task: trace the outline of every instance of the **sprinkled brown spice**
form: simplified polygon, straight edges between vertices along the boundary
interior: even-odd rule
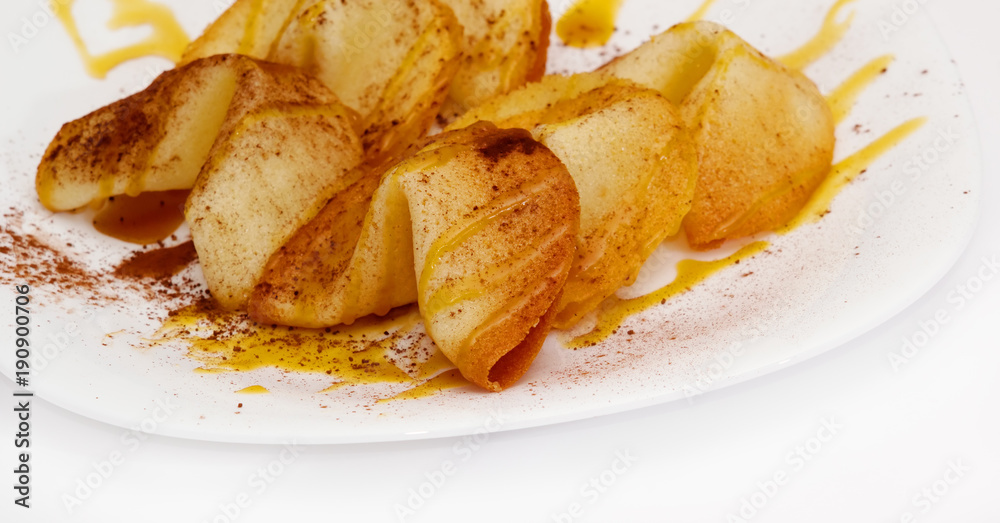
[[[15,282],[25,282],[33,286],[51,285],[61,287],[73,287],[91,293],[100,286],[102,278],[90,272],[81,264],[35,236],[20,231],[23,218],[23,213],[17,209],[4,214],[4,225],[0,226],[0,254],[4,255],[0,263],[4,283]]]
[[[483,140],[482,146],[478,149],[481,155],[491,161],[497,162],[513,152],[519,151],[526,155],[531,155],[540,144],[532,139],[530,135],[527,131],[522,131],[518,133],[511,132],[493,135]]]
[[[0,284],[27,283],[41,290],[49,303],[59,303],[66,299],[75,299],[110,310],[131,311],[121,300],[122,295],[136,296],[148,302],[160,303],[164,311],[180,302],[190,302],[193,296],[201,295],[201,285],[186,275],[174,275],[191,261],[187,261],[170,274],[165,271],[152,271],[154,264],[149,265],[150,277],[125,277],[110,268],[90,266],[86,260],[94,255],[83,248],[74,248],[75,243],[59,237],[49,237],[28,232],[23,224],[27,220],[23,209],[13,208],[4,214],[0,232]],[[183,258],[184,248],[179,246],[171,256],[153,254],[157,250],[140,253],[154,259],[158,256]],[[160,272],[154,278],[153,272]]]
[[[167,279],[178,273],[195,260],[197,256],[193,241],[188,241],[175,246],[137,252],[124,260],[114,269],[114,276],[121,278],[148,278],[160,280]]]

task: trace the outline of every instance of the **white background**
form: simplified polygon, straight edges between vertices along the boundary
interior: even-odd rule
[[[995,176],[1000,169],[1000,43],[996,25],[1000,7],[986,2],[927,0],[920,8],[930,14],[960,69],[978,121],[985,166],[982,216],[974,240],[957,265],[927,295],[889,322],[844,346],[781,372],[685,401],[585,421],[481,436],[477,442],[462,438],[401,443],[298,447],[294,455],[281,447],[205,443],[153,436],[139,443],[123,438],[123,429],[92,421],[35,399],[32,414],[32,510],[15,509],[11,502],[13,416],[9,412],[0,416],[0,522],[59,521],[210,521],[399,521],[394,505],[405,506],[416,491],[430,494],[407,521],[736,521],[742,508],[747,521],[1000,521],[1000,278],[994,278],[960,310],[946,297],[984,268],[983,259],[1000,258],[1000,204],[1000,187]],[[896,372],[886,358],[942,309],[951,318],[905,366]],[[90,493],[77,487],[116,451],[125,460],[111,469],[109,477]],[[430,484],[443,468],[452,473],[439,488]],[[66,495],[83,498],[70,514],[65,507]],[[0,397],[11,397],[12,383],[1,380]],[[767,483],[782,472],[787,480],[781,485]],[[611,486],[587,487],[592,478]],[[278,472],[264,480],[259,468]],[[798,446],[809,460],[794,457]]]

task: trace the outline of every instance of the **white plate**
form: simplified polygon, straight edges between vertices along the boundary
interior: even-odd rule
[[[175,349],[135,350],[136,335],[153,333],[165,311],[139,292],[112,286],[100,291],[117,299],[87,304],[53,282],[33,290],[35,369],[32,385],[38,395],[73,412],[117,425],[194,439],[265,443],[293,440],[304,443],[365,442],[447,436],[541,425],[595,416],[685,398],[787,367],[851,340],[902,310],[937,282],[965,247],[975,223],[981,172],[973,119],[956,72],[928,20],[919,12],[900,17],[888,0],[860,2],[846,9],[857,13],[851,31],[835,50],[806,71],[826,93],[874,57],[891,52],[897,57],[890,70],[865,92],[838,131],[838,159],[912,117],[928,116],[927,125],[878,161],[836,199],[831,213],[819,223],[770,240],[768,252],[714,276],[688,293],[632,319],[606,345],[577,351],[565,350],[552,337],[522,383],[498,395],[457,388],[429,398],[375,404],[342,391],[319,395],[315,376],[282,377],[278,372],[201,374],[191,371],[198,365]],[[88,77],[61,26],[50,20],[17,54],[4,47],[5,80],[0,88],[3,208],[20,209],[23,219],[5,218],[4,225],[62,247],[83,264],[107,269],[132,248],[94,233],[82,216],[49,214],[38,205],[33,186],[33,173],[43,149],[61,124],[140,88],[169,65],[155,57],[127,63],[101,82]],[[814,34],[832,1],[719,0],[707,18],[725,17],[730,27],[770,55],[792,50]],[[697,7],[697,1],[630,0],[623,10],[618,32],[607,49],[634,47],[650,34],[684,18]],[[600,52],[553,47],[549,70],[584,70],[607,60]],[[650,289],[669,280],[677,250],[666,245],[648,263],[641,282]],[[108,49],[137,35],[102,32],[104,12],[93,11],[81,22],[94,47]],[[174,2],[175,9],[190,34],[197,34],[216,13],[208,2]],[[4,3],[0,20],[37,16],[36,6]],[[253,383],[268,386],[272,394],[248,396],[232,392]],[[13,357],[8,350],[0,360],[4,375],[13,376]],[[890,202],[884,194],[896,180],[905,189]],[[5,320],[4,340],[13,339],[12,320]],[[16,282],[9,272],[3,276],[6,289]],[[553,2],[558,14],[569,2]],[[897,30],[884,37],[886,24]]]

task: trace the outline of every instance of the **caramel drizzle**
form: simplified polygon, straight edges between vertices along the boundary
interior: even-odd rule
[[[851,111],[857,99],[888,67],[895,58],[891,55],[884,55],[871,61],[857,71],[842,84],[831,92],[826,98],[834,118],[835,125],[839,125]]]
[[[688,22],[693,22],[697,21],[702,20],[710,9],[714,4],[717,0],[705,0],[697,9],[697,10],[688,17],[685,21]]]
[[[597,344],[616,332],[626,318],[657,305],[663,304],[668,300],[691,289],[712,275],[742,260],[750,258],[763,251],[769,246],[768,242],[758,241],[747,245],[728,257],[716,261],[681,260],[677,265],[677,277],[669,284],[649,294],[626,300],[613,295],[602,303],[598,316],[598,323],[591,332],[571,339],[566,345],[571,348],[579,348]]]
[[[170,9],[163,5],[144,0],[112,0],[114,8],[112,16],[108,23],[108,28],[113,30],[122,28],[149,25],[152,29],[152,34],[138,43],[99,55],[91,54],[81,35],[72,11],[75,0],[51,1],[52,11],[63,25],[83,61],[88,74],[96,78],[104,78],[110,70],[126,61],[150,55],[161,56],[175,63],[179,62],[184,51],[189,43],[189,39]]]
[[[838,0],[827,13],[820,30],[813,38],[799,48],[779,58],[778,61],[783,63],[791,69],[802,70],[830,52],[844,37],[854,18],[855,12],[850,12],[844,21],[838,23],[837,16],[845,6],[857,0]]]
[[[556,25],[556,33],[566,45],[579,48],[597,47],[605,45],[610,39],[615,29],[615,23],[624,0],[579,0],[561,16]]]
[[[813,194],[809,201],[799,214],[788,224],[777,232],[781,234],[786,234],[802,225],[816,222],[828,212],[831,202],[839,192],[877,159],[903,141],[926,123],[927,117],[919,117],[910,120],[898,126],[872,142],[861,150],[835,164],[827,177]]]

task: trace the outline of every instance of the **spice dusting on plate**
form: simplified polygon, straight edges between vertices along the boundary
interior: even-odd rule
[[[176,246],[159,248],[147,251],[139,251],[122,261],[114,270],[114,276],[121,278],[148,278],[161,280],[169,278],[178,273],[193,262],[198,257],[193,242],[189,240]]]
[[[67,254],[32,234],[22,231],[23,212],[13,209],[4,214],[4,224],[0,226],[0,274],[4,283],[25,282],[34,287],[47,286],[55,286],[59,288],[80,289],[86,292],[96,291],[102,283],[102,277],[87,270],[85,266],[71,258]]]
[[[28,224],[33,224],[35,219],[23,209],[13,208],[4,213],[0,231],[0,284],[26,283],[38,289],[45,303],[61,303],[67,300],[77,300],[112,311],[135,312],[133,299],[145,303],[156,303],[163,313],[150,316],[150,322],[159,322],[170,308],[189,303],[202,296],[203,287],[189,275],[179,272],[193,261],[183,244],[134,254],[116,267],[107,265],[114,263],[116,256],[106,253],[103,247],[94,248],[93,243],[71,231],[65,234],[51,235],[34,232]]]

